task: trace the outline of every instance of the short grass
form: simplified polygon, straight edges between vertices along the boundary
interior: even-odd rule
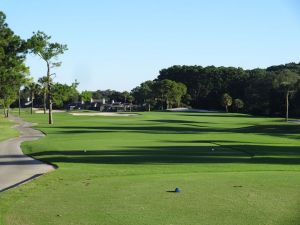
[[[34,142],[27,142],[22,145],[23,150],[34,157],[57,165],[59,169],[30,183],[0,195],[0,223],[7,225],[21,224],[26,225],[62,224],[69,225],[211,225],[300,225],[300,125],[283,123],[282,119],[274,118],[254,117],[240,114],[180,113],[152,112],[154,113],[142,113],[135,117],[78,117],[62,113],[55,114],[55,125],[48,126],[45,115],[24,115],[25,119],[40,124],[36,127],[46,133],[46,137]],[[181,193],[173,193],[174,187],[180,187]]]
[[[15,137],[19,135],[19,132],[15,129],[13,128],[14,124],[6,118],[5,118],[2,116],[0,116],[0,141],[2,141],[10,138]]]

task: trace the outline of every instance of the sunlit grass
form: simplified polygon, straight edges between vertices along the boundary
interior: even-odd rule
[[[300,129],[298,124],[287,124],[276,118],[254,117],[240,114],[176,113],[142,113],[135,117],[77,117],[63,113],[54,114],[55,125],[48,125],[46,115],[23,115],[25,119],[40,124],[36,127],[48,135],[38,141],[25,143],[21,146],[25,152],[37,158],[57,165],[60,169],[35,181],[0,195],[0,213],[3,224],[91,224],[128,225],[141,224],[150,225],[217,224],[228,225],[237,224],[241,225],[252,224],[285,225],[299,224],[300,194]],[[182,191],[178,194],[171,192],[178,186]]]

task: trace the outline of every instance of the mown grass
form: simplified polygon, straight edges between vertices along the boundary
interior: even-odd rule
[[[23,115],[26,120],[39,123],[37,127],[48,135],[38,141],[25,143],[21,146],[25,152],[39,159],[57,165],[59,169],[35,181],[0,195],[0,212],[2,224],[67,224],[81,224],[164,225],[168,224],[179,225],[208,224],[237,225],[256,224],[265,225],[300,224],[300,126],[296,124],[288,124],[277,118],[254,117],[240,114],[202,113],[154,113],[142,113],[135,117],[80,117],[62,113],[55,114],[55,124],[49,127],[45,115]],[[179,194],[171,192],[178,186],[183,191]]]
[[[0,116],[0,141],[1,141],[14,137],[18,136],[19,132],[15,129],[13,127],[14,123],[10,121],[8,120],[10,119],[5,118],[2,116]]]

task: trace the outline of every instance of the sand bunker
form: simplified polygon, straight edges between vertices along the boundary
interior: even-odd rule
[[[109,112],[97,112],[95,113],[70,113],[71,115],[78,116],[108,116],[115,117],[130,116],[137,116],[138,114],[119,113]]]
[[[52,113],[60,113],[65,112],[67,111],[61,110],[52,110]],[[38,114],[41,114],[45,112],[42,110],[35,110],[34,112]],[[47,115],[48,111],[48,109],[46,112]]]
[[[173,108],[171,109],[167,109],[167,111],[176,112],[203,112],[212,113],[216,113],[220,111],[216,111],[208,110],[200,109],[184,108]]]

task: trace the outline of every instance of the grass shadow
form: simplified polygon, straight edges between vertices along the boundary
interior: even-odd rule
[[[211,147],[207,146],[172,146],[130,147],[129,149],[121,150],[89,150],[85,151],[81,150],[55,151],[36,152],[31,154],[31,156],[53,164],[60,163],[78,163],[111,164],[138,164],[179,163],[239,163],[262,164],[300,164],[300,148],[296,146],[271,146],[247,145],[227,145],[223,146],[215,147],[213,152]]]
[[[65,126],[45,127],[49,133],[54,134],[70,134],[97,133],[120,132],[132,132],[152,134],[189,134],[212,133],[226,133],[249,134],[256,134],[273,136],[278,137],[286,137],[292,139],[300,139],[300,135],[296,136],[294,134],[300,134],[300,126],[296,124],[278,124],[272,125],[268,124],[245,126],[247,127],[235,128],[209,127],[200,125],[188,124],[183,124],[187,126],[158,125],[140,126],[139,125],[133,126]],[[187,121],[182,120],[186,123]]]

